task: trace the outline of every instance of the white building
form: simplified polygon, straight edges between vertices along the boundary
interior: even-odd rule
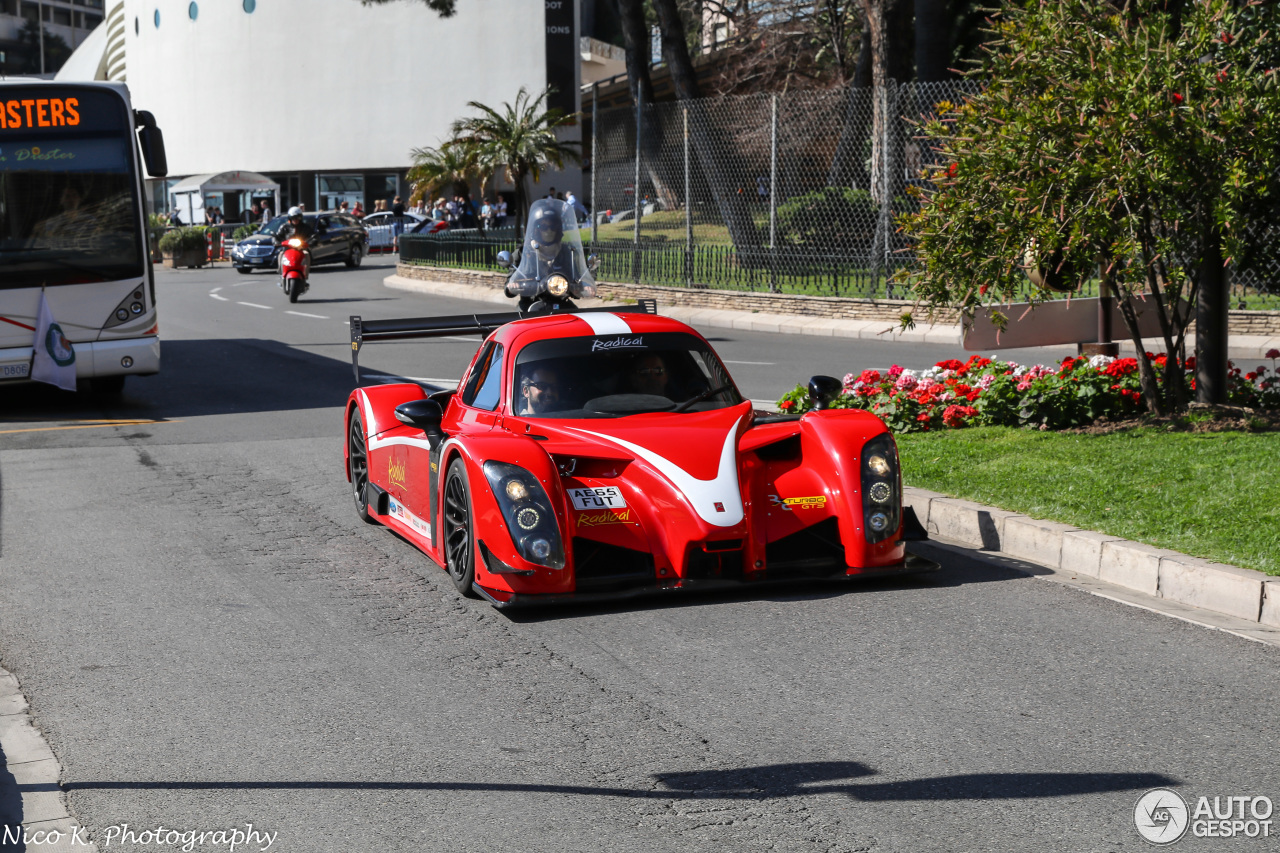
[[[471,114],[469,100],[497,107],[514,99],[521,86],[537,93],[550,83],[563,93],[561,106],[577,111],[582,68],[577,28],[577,0],[459,0],[454,17],[442,19],[419,0],[364,6],[357,0],[107,0],[107,20],[66,64],[58,79],[117,79],[128,83],[135,108],[152,111],[165,135],[171,182],[187,176],[242,170],[263,173],[280,184],[282,206],[303,202],[310,209],[326,208],[341,200],[362,201],[368,210],[375,200],[409,195],[404,179],[412,148],[435,146],[447,139],[453,120]],[[581,172],[543,176],[543,186],[580,190]],[[209,201],[233,219],[250,196]],[[155,197],[164,208],[162,186]]]

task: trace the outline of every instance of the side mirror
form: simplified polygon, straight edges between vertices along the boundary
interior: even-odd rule
[[[824,410],[829,408],[831,402],[842,392],[843,384],[839,379],[829,376],[819,375],[811,377],[808,386],[808,393],[815,410]]]
[[[600,264],[600,256],[596,254],[592,254],[587,257],[587,268],[593,273],[598,271]]]
[[[407,425],[415,427],[425,432],[433,450],[445,436],[440,426],[443,418],[443,409],[438,401],[430,399],[420,399],[401,404],[394,411],[397,420]]]
[[[505,250],[498,253],[496,259],[499,266],[510,269],[513,266],[511,253]]]
[[[151,176],[159,178],[166,177],[168,173],[167,160],[162,132],[155,122],[154,116],[148,111],[140,110],[134,112],[138,125],[138,132],[140,147],[146,169]]]

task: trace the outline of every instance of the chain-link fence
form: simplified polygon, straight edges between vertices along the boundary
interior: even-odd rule
[[[602,279],[700,287],[862,297],[897,296],[887,278],[906,260],[893,218],[915,204],[906,191],[929,163],[931,145],[918,138],[920,118],[944,100],[956,101],[976,88],[969,82],[892,86],[880,91],[882,119],[876,117],[876,91],[849,89],[662,103],[645,107],[638,121],[635,109],[609,110],[595,115],[591,162],[592,247],[602,257]]]
[[[872,298],[905,298],[910,294],[890,281],[894,270],[913,261],[906,238],[898,231],[894,218],[915,208],[910,185],[923,186],[922,171],[935,163],[934,144],[920,136],[923,119],[935,113],[942,102],[958,103],[979,89],[975,81],[893,84],[879,90],[860,88],[668,102],[633,108],[601,110],[592,117],[592,135],[585,143],[592,167],[585,174],[592,221],[583,236],[601,258],[600,280],[734,290]],[[514,238],[446,236],[435,246],[401,244],[402,258],[485,269],[499,250],[514,247]],[[1280,308],[1280,271],[1265,269],[1237,276],[1232,285],[1232,307]],[[1077,295],[1096,295],[1096,282],[1077,290]]]

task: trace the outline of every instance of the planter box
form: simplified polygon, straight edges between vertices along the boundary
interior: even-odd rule
[[[165,253],[163,262],[165,266],[173,268],[185,267],[190,268],[202,267],[208,262],[206,249],[202,248],[187,250],[179,254]]]

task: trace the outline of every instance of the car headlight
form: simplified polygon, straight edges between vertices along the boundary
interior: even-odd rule
[[[566,277],[562,275],[557,274],[551,276],[547,279],[546,286],[548,292],[553,296],[559,298],[565,296],[569,289],[569,283]]]
[[[865,532],[868,543],[874,544],[883,541],[896,533],[900,526],[901,516],[901,483],[896,446],[890,433],[883,433],[868,441],[862,449],[861,485]]]
[[[510,463],[490,461],[483,464],[484,473],[496,498],[517,552],[528,562],[554,569],[563,569],[565,565],[564,549],[555,515],[546,492],[533,474],[525,469]]]

